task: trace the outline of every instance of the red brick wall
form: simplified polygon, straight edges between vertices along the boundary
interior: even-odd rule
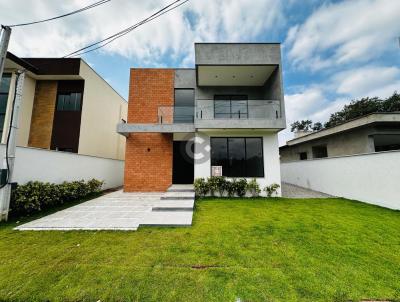
[[[165,191],[172,183],[172,173],[173,141],[172,134],[150,133],[132,133],[127,139],[125,157],[125,170],[124,191],[128,192],[143,191]],[[131,69],[130,78],[130,86],[127,123],[158,123],[158,107],[164,105],[171,106],[174,102],[174,70],[170,69]]]

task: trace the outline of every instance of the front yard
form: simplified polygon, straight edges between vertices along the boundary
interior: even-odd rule
[[[197,202],[193,228],[141,228],[136,232],[23,232],[13,231],[16,222],[0,225],[0,300],[24,301],[192,301],[264,301],[342,301],[368,299],[400,299],[400,212],[341,199],[293,199],[223,200],[208,199]]]

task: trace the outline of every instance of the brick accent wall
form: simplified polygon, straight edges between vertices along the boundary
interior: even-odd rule
[[[29,138],[28,142],[28,146],[33,147],[48,149],[50,149],[51,140],[53,124],[54,113],[55,109],[57,92],[57,81],[36,81],[36,87],[33,108],[31,122]]]
[[[143,191],[165,191],[172,183],[173,140],[172,134],[152,133],[135,133],[129,136],[126,142],[125,165],[124,191],[128,192]],[[130,85],[127,123],[158,123],[158,107],[163,105],[170,106],[174,104],[174,69],[131,69],[130,78]]]

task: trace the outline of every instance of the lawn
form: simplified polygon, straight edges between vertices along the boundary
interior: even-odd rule
[[[400,212],[342,199],[259,199],[251,200],[206,199],[197,202],[193,225],[189,228],[141,228],[136,232],[20,232],[11,230],[17,223],[0,224],[0,301],[191,301],[269,301],[358,301],[362,299],[381,299],[400,300]]]

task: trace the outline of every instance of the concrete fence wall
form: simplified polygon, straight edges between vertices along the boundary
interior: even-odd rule
[[[281,164],[281,175],[282,181],[311,189],[333,195],[361,201],[377,205],[394,209],[400,209],[400,151],[385,152],[319,159],[291,162]]]
[[[76,154],[72,153],[62,152],[33,148],[17,147],[16,154],[16,159],[14,169],[13,182],[17,182],[23,184],[29,181],[39,181],[55,183],[60,183],[64,181],[83,180],[88,180],[94,178],[105,182],[103,188],[105,189],[122,186],[123,180],[124,161]],[[1,156],[4,154],[5,144],[0,145],[0,152]]]

